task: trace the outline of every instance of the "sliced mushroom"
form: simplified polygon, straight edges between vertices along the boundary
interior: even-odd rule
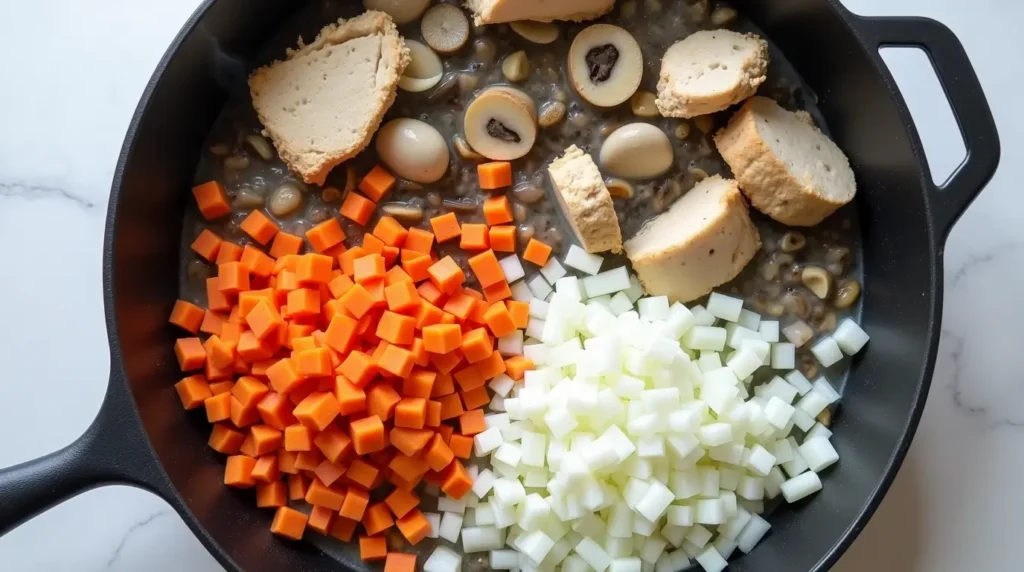
[[[614,198],[621,199],[632,199],[635,195],[635,191],[633,186],[628,182],[622,179],[616,178],[612,178],[606,181],[605,185],[608,190],[610,195]]]
[[[285,183],[274,190],[270,196],[268,202],[268,209],[272,215],[279,217],[287,216],[295,211],[301,206],[302,200],[302,194],[298,187],[291,183]]]
[[[516,34],[533,43],[538,44],[550,44],[557,40],[559,35],[559,30],[556,24],[543,22],[527,21],[510,22],[510,27]]]
[[[473,162],[485,162],[487,158],[474,151],[462,136],[456,135],[453,139],[453,143],[456,151],[463,160]]]
[[[568,59],[570,77],[577,92],[590,103],[602,107],[610,107],[623,103],[635,93],[640,84],[643,72],[643,58],[638,44],[631,34],[623,28],[606,24],[595,24],[585,29],[576,36],[570,49]]]
[[[662,174],[671,167],[674,157],[671,143],[665,133],[653,125],[642,123],[631,123],[617,129],[608,136],[600,149],[600,161],[603,168],[615,176],[627,178],[649,178]]]
[[[540,127],[545,128],[551,127],[559,123],[564,120],[567,111],[567,107],[564,103],[557,101],[553,101],[544,104],[540,107],[539,122]]]
[[[381,210],[386,214],[402,222],[409,224],[415,224],[421,222],[424,216],[424,213],[422,208],[404,203],[387,203],[381,206]]]
[[[265,161],[269,161],[273,159],[274,155],[274,150],[270,143],[265,138],[260,135],[254,134],[246,135],[246,141],[253,150]]]
[[[656,96],[652,93],[645,91],[637,91],[630,99],[630,103],[633,114],[639,117],[644,117],[649,118],[659,116],[659,111],[656,105]]]
[[[513,88],[498,86],[489,88],[476,97],[466,110],[464,124],[466,140],[475,151],[492,160],[513,160],[525,156],[533,146],[537,135],[537,121],[536,108],[527,94]]]
[[[808,265],[802,270],[801,277],[801,282],[820,299],[824,300],[829,296],[833,282],[831,274],[826,270],[818,266]]]
[[[224,161],[224,167],[228,169],[241,170],[248,168],[250,164],[249,158],[243,155],[233,155],[228,157]]]
[[[429,46],[414,40],[404,40],[410,51],[410,62],[399,81],[398,84],[401,89],[411,92],[421,92],[431,89],[441,81],[443,73],[443,68],[440,58]]]
[[[838,309],[847,309],[854,305],[859,297],[861,292],[861,286],[857,280],[848,279],[841,282],[837,288],[834,305]]]
[[[544,198],[545,193],[544,188],[530,182],[524,182],[514,187],[512,191],[512,196],[517,200],[523,203],[532,204]]]
[[[520,50],[505,57],[502,62],[502,72],[505,78],[512,82],[521,82],[527,79],[530,73],[530,64],[529,59],[525,51]]]
[[[420,183],[433,183],[442,178],[447,170],[449,162],[449,150],[444,139],[436,129],[423,121],[407,118],[397,118],[383,125],[379,130],[376,137],[376,149],[382,162],[401,178]]]
[[[439,4],[427,10],[421,21],[421,34],[428,45],[439,53],[448,54],[458,51],[466,44],[469,38],[469,21],[461,9],[453,4]]]
[[[323,188],[321,192],[321,200],[325,202],[332,202],[340,200],[342,198],[342,194],[340,190],[333,186],[329,186]]]
[[[413,21],[420,17],[428,7],[431,0],[363,0],[364,7],[368,10],[375,10],[385,12],[399,25],[405,24]]]
[[[711,23],[715,26],[719,27],[726,26],[734,22],[738,15],[737,11],[733,8],[724,6],[715,9],[711,14]]]
[[[795,231],[791,231],[784,234],[780,241],[780,247],[783,252],[790,253],[802,250],[806,245],[806,238],[802,233]]]

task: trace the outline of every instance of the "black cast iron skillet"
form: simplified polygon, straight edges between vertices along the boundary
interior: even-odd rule
[[[835,139],[849,156],[858,177],[865,278],[863,323],[873,338],[870,349],[855,364],[842,401],[843,413],[834,438],[843,461],[828,474],[826,488],[806,503],[775,513],[771,535],[751,554],[733,562],[731,569],[776,572],[828,569],[847,548],[879,504],[904,457],[923,409],[933,369],[940,328],[943,244],[950,227],[995,173],[1000,151],[996,129],[979,82],[960,43],[948,29],[934,21],[917,18],[864,18],[849,13],[835,0],[747,0],[734,3],[776,43],[819,97],[819,106]],[[202,141],[227,97],[220,79],[233,67],[223,54],[250,56],[301,3],[289,1],[207,0],[186,24],[158,66],[130,125],[113,182],[104,245],[104,295],[111,354],[111,379],[100,413],[83,437],[56,453],[0,472],[0,534],[73,495],[105,484],[129,484],[151,490],[172,505],[218,560],[230,571],[358,569],[358,562],[328,556],[306,543],[284,543],[272,538],[267,529],[270,513],[255,509],[250,494],[222,486],[222,463],[206,445],[206,421],[183,413],[171,385],[180,377],[172,351],[174,332],[165,323],[177,291],[181,221]],[[968,150],[966,160],[944,185],[933,185],[920,141],[905,104],[878,53],[879,46],[917,46],[928,52],[958,122]]]

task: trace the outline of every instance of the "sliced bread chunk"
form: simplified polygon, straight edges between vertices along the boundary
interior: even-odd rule
[[[760,248],[760,237],[749,216],[747,205],[735,181],[713,176],[701,182],[675,202],[669,209],[650,221],[632,238],[624,243],[624,248],[645,290],[652,296],[666,295],[673,301],[688,302],[706,295],[714,288],[731,280],[738,275]]]
[[[688,118],[720,111],[753,95],[766,78],[769,56],[767,43],[755,34],[742,34],[727,30],[698,31],[671,46],[663,56],[658,88],[657,107],[663,116]]]
[[[258,69],[249,78],[250,91],[255,110],[283,160],[308,183],[323,184],[331,169],[357,154],[368,145],[384,114],[394,101],[398,82],[410,59],[409,52],[390,17],[382,12],[370,11],[352,19],[339,21],[324,28],[312,43],[289,51],[286,59]]]
[[[806,112],[788,112],[771,99],[755,96],[747,102],[715,137],[716,146],[737,179],[743,192],[755,208],[783,224],[794,226],[813,226],[853,199],[856,192],[856,182],[847,158],[837,145],[818,129]]]
[[[565,20],[578,22],[597,18],[609,12],[614,7],[614,0],[466,0],[465,6],[474,13],[474,21],[478,25],[504,23],[525,20],[548,22],[555,20]]]
[[[579,148],[574,145],[565,150],[565,154],[551,163],[548,172],[563,210],[581,246],[588,252],[593,253],[609,251],[618,252],[622,250],[622,237],[611,196],[593,159]]]

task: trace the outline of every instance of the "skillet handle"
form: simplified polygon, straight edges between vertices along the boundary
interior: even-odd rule
[[[996,126],[980,82],[961,43],[950,29],[935,20],[915,17],[856,17],[857,28],[877,57],[878,48],[889,46],[920,48],[928,55],[956,119],[966,147],[966,158],[945,182],[936,186],[928,176],[926,182],[934,191],[930,206],[933,231],[938,241],[943,242],[952,226],[989,181],[995,173],[1000,158],[1000,144]]]
[[[165,489],[166,478],[151,449],[125,382],[112,376],[100,412],[83,435],[65,448],[40,458],[0,470],[0,536],[55,505],[90,489],[109,484],[128,484],[159,492]]]

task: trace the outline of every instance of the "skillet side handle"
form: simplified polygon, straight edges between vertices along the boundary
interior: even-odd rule
[[[125,381],[112,376],[100,412],[83,435],[65,448],[40,458],[0,470],[0,537],[31,518],[60,503],[87,490],[108,484],[125,484],[137,486],[159,493],[166,479],[149,445]]]
[[[935,189],[930,206],[933,232],[937,241],[941,244],[956,221],[994,175],[1000,159],[1000,145],[997,128],[980,82],[961,43],[951,30],[933,19],[912,17],[857,17],[856,21],[860,32],[875,50],[882,47],[918,47],[928,55],[956,119],[966,147],[966,158],[943,184],[935,186],[929,176],[926,183]]]

